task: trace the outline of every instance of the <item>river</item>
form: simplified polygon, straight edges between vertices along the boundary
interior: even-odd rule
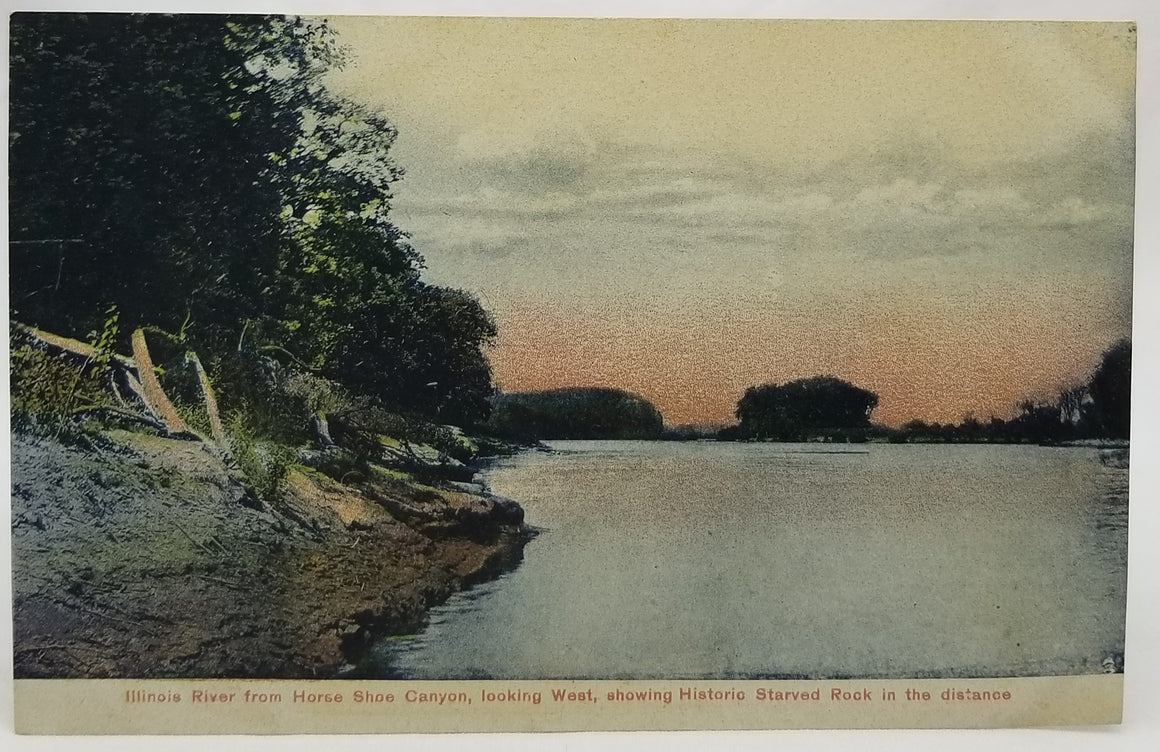
[[[484,475],[493,492],[519,500],[539,534],[526,547],[522,564],[499,578],[455,596],[432,612],[421,634],[383,641],[362,671],[379,678],[447,679],[752,678],[941,677],[1095,673],[1123,654],[1127,544],[1127,468],[1105,449],[996,445],[839,445],[687,442],[553,442],[551,453],[531,452],[498,461]]]

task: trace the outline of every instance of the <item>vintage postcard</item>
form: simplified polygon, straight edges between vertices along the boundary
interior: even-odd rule
[[[1136,24],[1124,22],[887,21],[26,13],[10,17],[9,213],[13,651],[17,730],[41,734],[522,731],[1035,726],[1120,722],[1125,662],[1135,154]]]

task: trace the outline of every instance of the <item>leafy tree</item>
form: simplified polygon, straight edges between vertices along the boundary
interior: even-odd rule
[[[490,316],[472,296],[461,291],[414,282],[400,286],[368,303],[361,312],[362,321],[355,334],[344,341],[333,363],[334,369],[344,374],[354,388],[377,395],[391,409],[432,416],[444,422],[470,424],[485,420],[490,409],[488,398],[492,392],[490,368],[482,348],[493,340],[497,332]]]
[[[1100,436],[1125,439],[1129,438],[1130,427],[1131,377],[1131,342],[1123,338],[1106,351],[1088,383],[1088,389],[1092,403],[1084,413],[1090,429]]]
[[[324,368],[365,322],[369,308],[398,302],[408,284],[417,281],[421,260],[389,218],[390,185],[402,175],[388,155],[396,134],[391,124],[361,107],[329,95],[324,90],[317,93],[303,111],[303,128],[298,140],[286,156],[277,156],[281,202],[280,220],[286,224],[288,237],[279,257],[268,329],[264,332],[269,340],[278,341],[312,367]]]
[[[10,170],[13,316],[46,328],[79,335],[98,327],[110,303],[120,309],[124,332],[143,326],[159,327],[216,356],[217,362],[237,351],[271,357],[367,393],[390,406],[448,419],[473,420],[486,416],[491,374],[483,350],[495,336],[494,324],[475,299],[463,292],[425,285],[419,278],[422,260],[390,218],[391,185],[403,176],[389,153],[397,133],[385,118],[326,90],[323,74],[340,62],[333,36],[323,21],[267,16],[17,14],[12,18]]]
[[[494,399],[494,409],[488,427],[498,436],[520,440],[553,439],[646,439],[659,438],[663,430],[663,419],[656,407],[640,396],[617,389],[592,387],[578,387],[543,391],[499,394]]]
[[[315,25],[292,19],[190,15],[14,14],[11,25],[10,217],[13,314],[48,328],[82,334],[99,325],[100,311],[116,303],[128,330],[150,323],[176,332],[185,324],[198,341],[219,343],[236,336],[244,320],[259,316],[282,240],[281,202],[272,181],[275,164],[269,155],[289,151],[296,141],[301,119],[288,93],[302,78],[301,66],[318,57],[323,31]]]
[[[876,394],[833,376],[817,376],[789,382],[750,387],[738,402],[735,413],[739,423],[739,431],[742,436],[783,440],[803,440],[818,436],[834,438],[861,438],[870,426],[870,416],[879,401]]]
[[[312,368],[379,398],[391,409],[417,412],[449,422],[473,423],[486,418],[491,387],[491,369],[482,351],[496,336],[495,324],[474,298],[463,291],[426,285],[418,278],[422,259],[389,217],[391,186],[403,173],[388,157],[397,132],[387,121],[356,104],[322,93],[305,110],[303,135],[286,162],[283,216],[291,227],[291,240],[282,254],[275,288],[279,303],[268,339],[282,342]]]

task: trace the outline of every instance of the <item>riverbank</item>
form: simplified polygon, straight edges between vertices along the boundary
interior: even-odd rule
[[[112,430],[79,447],[21,433],[12,435],[12,498],[14,669],[16,678],[203,677],[331,677],[342,674],[376,638],[413,628],[428,608],[471,584],[493,576],[518,561],[526,536],[519,506],[469,486],[419,482],[402,473],[383,471],[347,486],[302,466],[292,468],[279,501],[263,503],[247,493],[207,443]]]

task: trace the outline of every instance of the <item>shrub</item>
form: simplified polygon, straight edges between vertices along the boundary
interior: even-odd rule
[[[105,382],[112,350],[111,338],[115,335],[116,315],[111,320],[113,334],[109,334],[110,324],[106,323],[106,332],[97,341],[98,353],[96,358],[79,365],[68,356],[54,355],[33,344],[17,328],[10,329],[10,366],[11,412],[13,427],[55,437],[66,437],[83,430],[83,426],[74,416],[78,410],[109,405],[109,396]]]
[[[231,451],[237,464],[245,489],[254,497],[271,502],[279,501],[282,497],[283,485],[290,467],[296,459],[296,452],[290,447],[273,442],[257,440],[247,424],[245,413],[237,412],[231,415],[227,425],[227,433]]]
[[[332,428],[339,443],[364,458],[370,458],[379,451],[379,437],[389,437],[413,444],[424,444],[432,447],[442,454],[464,462],[474,458],[478,448],[450,427],[433,423],[416,416],[392,412],[381,408],[364,404],[358,407],[347,408],[336,413]]]

